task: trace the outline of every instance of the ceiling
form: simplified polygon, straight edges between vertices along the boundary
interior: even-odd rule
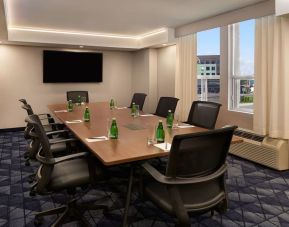
[[[261,0],[159,0],[146,0],[142,1],[132,0],[52,0],[45,1],[32,0],[3,0],[5,9],[6,21],[8,29],[8,39],[11,41],[39,43],[46,43],[54,39],[54,44],[65,44],[66,40],[69,45],[72,41],[68,39],[72,35],[82,36],[82,39],[72,40],[80,45],[94,45],[93,41],[85,43],[86,35],[94,38],[98,37],[114,39],[119,38],[125,39],[126,38],[138,40],[133,48],[141,47],[139,39],[144,37],[164,32],[169,36],[173,28],[209,17],[217,15],[263,1]],[[103,46],[108,45],[104,41]],[[159,37],[155,42],[160,41]],[[167,38],[161,42],[166,42]],[[59,36],[63,36],[60,40]]]

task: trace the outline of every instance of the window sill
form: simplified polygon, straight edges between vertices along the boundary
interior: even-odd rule
[[[228,111],[233,112],[237,112],[239,113],[252,115],[255,113],[251,110],[245,109],[229,109]]]

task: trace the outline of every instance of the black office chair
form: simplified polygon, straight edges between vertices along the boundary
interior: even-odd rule
[[[156,112],[154,114],[161,117],[167,117],[168,111],[169,110],[171,110],[172,113],[174,113],[179,99],[174,97],[160,97],[156,110]]]
[[[89,103],[89,98],[88,91],[67,91],[67,101],[71,100],[73,104],[74,103],[78,103],[78,96],[83,97],[87,98],[86,99],[86,102]]]
[[[65,130],[63,124],[55,123],[53,118],[49,117],[44,117],[43,119],[41,114],[41,116],[37,115],[40,123],[41,123],[45,130],[46,134],[49,138],[51,142],[58,140],[69,139],[67,138],[71,137],[68,130]],[[38,137],[35,134],[33,125],[28,122],[25,128],[24,133],[24,138],[29,141],[26,151],[24,154],[25,161],[25,165],[28,166],[30,165],[30,160],[35,160],[36,156],[37,153],[40,146],[40,142]],[[53,145],[53,151],[55,151],[55,153],[59,153],[63,151],[63,150],[67,150],[66,143],[60,143]],[[26,110],[28,116],[34,114],[32,109],[30,105],[26,104],[21,107]],[[43,124],[41,120],[49,121],[48,122],[48,124]]]
[[[201,101],[194,101],[192,104],[188,118],[188,119],[185,123],[191,124],[196,126],[201,127],[208,129],[214,129],[218,116],[221,105],[221,104],[213,102]]]
[[[37,116],[35,115],[31,115],[26,118],[26,120],[29,124],[33,125],[35,132],[40,140],[41,144],[41,148],[37,155],[37,160],[42,163],[37,172],[37,182],[34,187],[36,192],[41,195],[53,194],[53,193],[66,190],[71,198],[66,205],[46,211],[35,213],[35,224],[38,225],[42,223],[42,217],[48,215],[57,214],[62,213],[57,219],[52,226],[56,227],[64,223],[65,219],[69,217],[74,218],[79,221],[85,226],[90,226],[89,222],[82,216],[83,212],[87,210],[106,209],[107,207],[103,205],[95,205],[90,203],[82,204],[76,204],[76,200],[74,197],[76,187],[83,187],[91,184],[95,184],[100,180],[104,179],[103,171],[97,161],[86,152],[78,153],[56,158],[54,158],[51,148],[51,144]],[[61,141],[57,141],[54,143],[58,143]]]
[[[53,127],[54,131],[56,126],[57,125],[59,126],[60,124],[55,124],[55,121],[54,120],[49,113],[40,113],[42,114],[37,114],[40,118],[42,121],[46,121],[46,124],[51,124],[50,127]],[[26,99],[23,98],[18,100],[22,103],[23,103],[22,108],[26,110],[28,115],[33,114],[35,113],[33,111],[31,105],[29,105]],[[26,134],[24,131],[24,136],[27,140],[26,136],[29,136],[27,132]]]
[[[173,139],[165,176],[148,163],[142,165],[147,172],[152,176],[151,181],[144,182],[143,194],[159,207],[170,214],[176,216],[179,226],[186,227],[190,227],[189,213],[194,213],[203,212],[211,210],[212,214],[215,209],[221,212],[225,212],[227,208],[227,196],[225,184],[225,175],[227,168],[226,159],[235,127],[236,126],[190,134],[176,135]]]
[[[139,110],[141,110],[142,112],[143,107],[147,94],[143,93],[134,93],[133,97],[131,101],[131,103],[129,107],[130,108],[132,107],[132,103],[136,103],[134,104],[139,105]]]

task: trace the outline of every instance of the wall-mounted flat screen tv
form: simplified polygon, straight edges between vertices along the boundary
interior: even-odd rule
[[[57,51],[43,50],[43,83],[83,83],[98,82],[102,82],[102,75],[103,57],[102,53],[86,52],[75,52],[61,51]]]

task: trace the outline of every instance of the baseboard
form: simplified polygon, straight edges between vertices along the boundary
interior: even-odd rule
[[[13,132],[24,131],[25,127],[18,127],[14,128],[10,128],[0,129],[0,133],[5,132]]]

